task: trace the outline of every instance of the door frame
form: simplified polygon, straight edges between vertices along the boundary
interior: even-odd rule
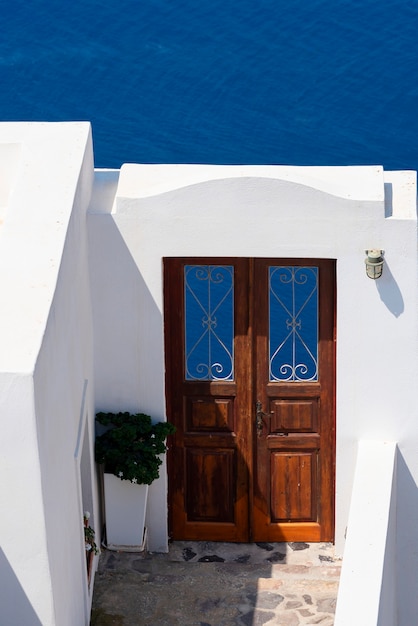
[[[247,257],[188,257],[167,257],[163,258],[164,270],[164,280],[163,284],[164,296],[164,321],[166,376],[165,381],[167,416],[169,420],[172,413],[172,382],[173,362],[170,363],[170,355],[177,354],[183,354],[183,338],[182,333],[172,333],[170,320],[173,315],[177,318],[177,323],[182,323],[179,317],[182,310],[182,304],[180,300],[183,296],[168,277],[167,268],[171,262],[198,264],[225,264],[245,260],[251,265],[253,260],[264,260],[258,257],[254,259]],[[304,258],[283,258],[279,257],[266,259],[272,263],[287,265],[301,265],[305,264],[314,265],[325,261],[332,268],[333,276],[333,293],[329,295],[328,302],[333,307],[333,328],[332,347],[327,351],[332,361],[332,426],[327,436],[327,443],[331,446],[330,461],[329,484],[328,488],[330,512],[325,534],[317,537],[316,541],[334,541],[335,525],[335,480],[336,458],[336,439],[335,435],[336,419],[336,351],[335,339],[336,331],[336,272],[335,261],[326,259]],[[253,420],[251,420],[251,464],[248,481],[248,517],[246,534],[251,542],[253,534],[252,518],[254,514],[253,505],[255,484],[253,463],[255,465],[257,441]],[[170,450],[167,457],[168,467],[168,508],[169,536],[172,532],[174,510],[172,496],[172,478],[178,470],[173,460],[173,454]],[[251,283],[253,274],[251,269],[249,273],[250,278],[249,282],[250,298],[254,298],[258,288]],[[247,336],[248,345],[253,345],[253,336]],[[248,324],[252,330],[254,320],[249,317]],[[243,541],[239,534],[234,538],[228,540]],[[250,381],[252,389],[251,393],[255,393],[254,380]],[[284,534],[282,540],[286,542],[287,538]],[[297,540],[304,540],[302,535]],[[319,320],[322,315],[319,311]]]

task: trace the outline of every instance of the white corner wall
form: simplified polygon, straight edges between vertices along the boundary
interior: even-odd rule
[[[71,626],[89,623],[91,592],[88,588],[85,560],[80,479],[79,438],[88,429],[91,448],[93,439],[94,401],[91,307],[87,252],[86,213],[91,193],[93,174],[93,158],[90,128],[88,123],[62,124],[0,124],[0,141],[19,145],[18,162],[13,169],[0,231],[0,288],[2,292],[2,305],[0,309],[0,411],[4,419],[0,449],[1,501],[6,504],[0,517],[1,552],[0,557],[1,578],[0,623],[15,626],[26,624],[48,626]],[[93,463],[91,463],[89,490],[93,500],[92,520],[97,519],[97,495]]]
[[[398,580],[418,579],[415,549],[410,547],[418,512],[417,496],[411,497],[411,484],[418,481],[418,412],[415,389],[418,374],[416,172],[387,173],[379,166],[335,168],[283,167],[123,165],[112,208],[94,208],[89,215],[90,248],[93,266],[93,296],[96,345],[95,362],[99,407],[119,409],[122,399],[128,408],[140,408],[160,419],[164,414],[164,387],[162,257],[168,256],[217,256],[331,258],[337,261],[337,425],[336,552],[343,553],[358,440],[365,439],[397,441],[406,469],[399,472],[398,542],[409,545],[406,570]],[[153,518],[159,526],[150,531],[151,550],[165,546],[166,483],[164,479],[151,490]],[[365,250],[374,247],[386,250],[383,278],[375,282],[366,277],[364,262]]]

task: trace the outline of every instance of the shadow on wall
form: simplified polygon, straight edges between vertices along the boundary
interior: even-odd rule
[[[387,308],[395,317],[399,317],[404,311],[404,301],[400,290],[386,260],[385,260],[382,278],[375,281],[381,299]]]
[[[396,546],[397,558],[397,587],[398,624],[417,624],[416,601],[418,594],[418,550],[417,531],[418,509],[418,488],[405,460],[400,451],[398,451],[397,460],[397,517],[396,521],[397,531],[397,542]],[[410,614],[403,614],[408,610]],[[413,597],[414,601],[410,602]]]
[[[156,353],[155,346],[162,342],[162,315],[153,298],[112,215],[100,214],[89,215],[90,265],[94,332],[96,403],[96,409],[111,411],[136,411],[141,410],[159,419],[163,418],[164,408],[163,402],[159,411],[155,406],[147,406],[147,398],[153,397],[160,398],[164,392],[163,381],[155,381],[150,363],[161,357]],[[140,357],[140,353],[148,355],[147,361]]]
[[[91,214],[88,219],[90,276],[93,316],[94,342],[95,411],[120,411],[143,412],[150,415],[154,421],[164,420],[165,414],[164,355],[162,350],[163,342],[163,325],[162,314],[130,250],[140,251],[141,240],[128,218],[122,221],[121,230],[112,215],[102,214]],[[166,551],[167,521],[165,510],[166,492],[164,470],[155,483],[149,495],[147,510],[148,518],[154,520],[148,535],[148,547],[154,551]],[[153,259],[150,263],[158,263],[162,272],[161,259]]]
[[[0,547],[0,575],[1,579],[0,590],[0,607],[1,605],[3,623],[9,626],[20,626],[24,625],[39,626],[43,626],[34,610],[12,568],[4,553]]]

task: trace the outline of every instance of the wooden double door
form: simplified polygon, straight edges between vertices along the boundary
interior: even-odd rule
[[[169,462],[169,512],[170,532],[173,540],[252,541],[334,541],[335,409],[335,261],[308,259],[186,258],[165,258],[164,263],[164,295],[167,417],[178,429],[170,441]]]

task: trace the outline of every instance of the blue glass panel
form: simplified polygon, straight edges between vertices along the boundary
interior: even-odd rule
[[[233,380],[233,354],[234,320],[233,266],[207,265],[186,265],[184,269],[185,301],[185,380],[219,380],[226,381]]]
[[[280,267],[269,267],[269,352],[270,366],[269,381],[318,381],[318,267],[287,266]]]

